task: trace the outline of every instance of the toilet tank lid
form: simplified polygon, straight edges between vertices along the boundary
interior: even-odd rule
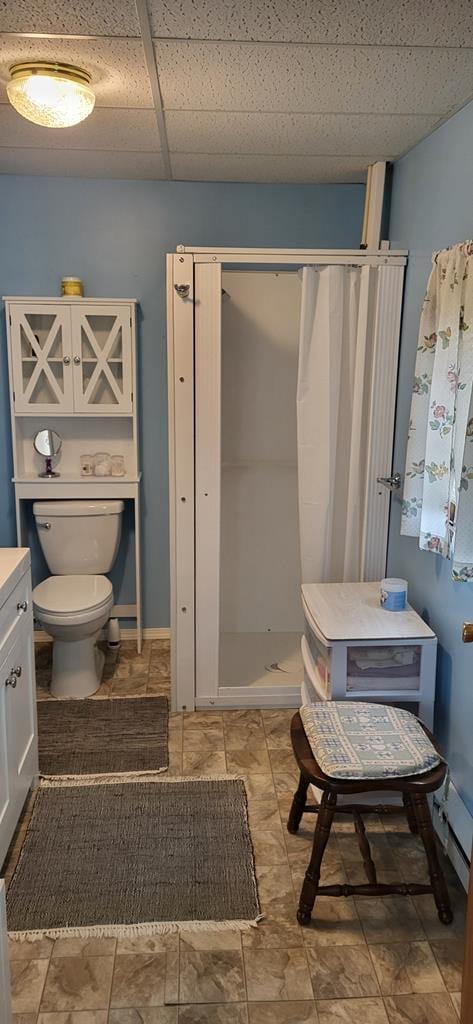
[[[56,501],[34,502],[33,507],[33,512],[34,516],[60,517],[75,516],[94,516],[115,515],[120,514],[123,510],[124,504],[122,500],[102,501],[70,500],[54,500]]]

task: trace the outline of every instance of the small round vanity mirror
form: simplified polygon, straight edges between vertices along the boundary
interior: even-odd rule
[[[45,458],[45,470],[37,475],[43,478],[58,477],[60,474],[54,471],[52,467],[52,459],[60,453],[62,444],[62,440],[58,434],[53,430],[45,428],[37,432],[33,441],[35,451]]]

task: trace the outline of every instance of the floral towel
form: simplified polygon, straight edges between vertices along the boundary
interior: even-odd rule
[[[374,703],[341,701],[322,701],[302,706],[300,713],[304,728],[315,758],[325,775],[342,779],[372,779],[393,778],[426,772],[439,764],[442,760],[425,733],[416,717],[408,711]]]
[[[421,315],[409,429],[402,513],[401,534],[419,537],[420,547],[453,559],[452,574],[456,581],[473,580],[473,418],[472,395],[473,369],[473,242],[469,241],[434,254],[433,264]]]

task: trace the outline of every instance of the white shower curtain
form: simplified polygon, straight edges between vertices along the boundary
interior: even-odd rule
[[[302,582],[323,582],[358,581],[363,579],[362,537],[364,513],[366,474],[366,453],[371,391],[371,332],[367,329],[372,307],[370,277],[377,272],[373,267],[329,266],[305,267],[302,272],[302,288],[297,406],[299,506]]]

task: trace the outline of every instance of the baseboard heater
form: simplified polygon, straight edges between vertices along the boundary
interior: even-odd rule
[[[473,840],[473,817],[461,798],[454,784],[450,780],[443,789],[434,794],[433,803],[433,824],[441,842],[464,888],[468,889],[470,858]]]

